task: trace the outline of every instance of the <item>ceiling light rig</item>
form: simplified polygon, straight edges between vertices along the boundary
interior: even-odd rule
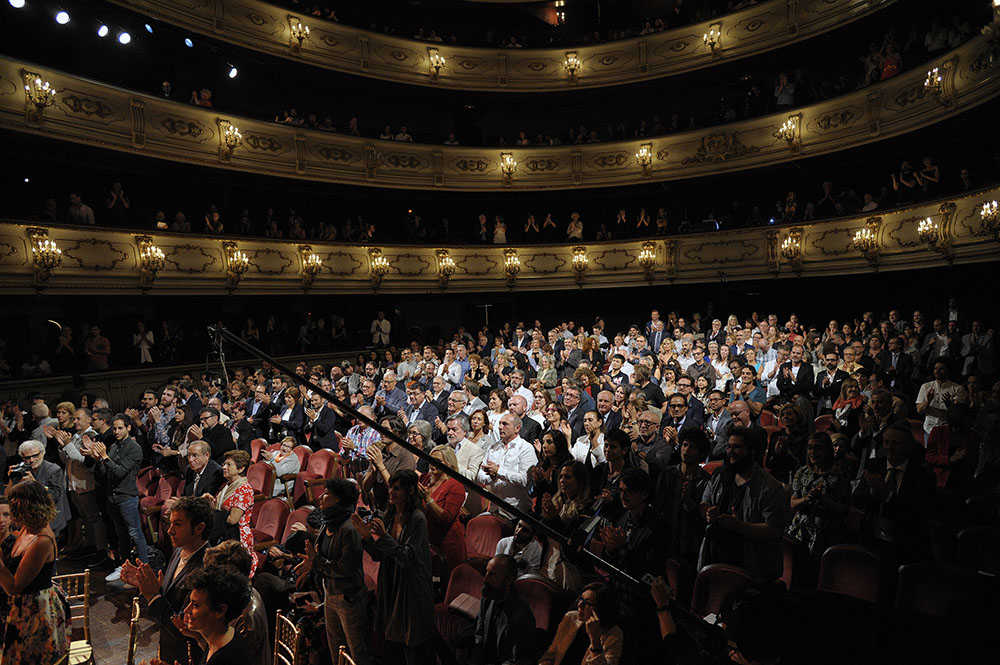
[[[131,35],[128,31],[122,30],[117,35],[117,40],[119,44],[123,45],[127,45],[131,43],[132,39]]]

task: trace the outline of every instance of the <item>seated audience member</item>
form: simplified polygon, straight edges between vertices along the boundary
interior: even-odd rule
[[[188,467],[185,473],[184,486],[181,496],[190,496],[199,497],[207,494],[216,495],[225,482],[221,466],[211,458],[211,450],[209,444],[202,441],[194,441],[188,445],[187,454]],[[163,509],[164,513],[168,513],[178,498],[170,497],[164,503]]]
[[[559,470],[557,485],[558,490],[554,495],[546,494],[542,496],[541,507],[541,515],[553,528],[562,533],[572,533],[580,522],[590,513],[590,506],[589,471],[581,461],[566,461]]]
[[[449,570],[466,561],[465,536],[465,527],[458,518],[466,498],[465,486],[435,466],[430,466],[428,471],[421,479],[421,483],[418,487],[422,509],[427,519],[431,547],[444,557]],[[430,452],[430,456],[455,471],[459,471],[456,454],[450,445],[435,446]]]
[[[791,483],[790,506],[792,517],[785,534],[796,542],[799,550],[794,569],[797,581],[804,586],[814,584],[819,560],[827,547],[844,541],[844,519],[847,511],[850,492],[849,479],[838,472],[834,464],[834,452],[832,440],[825,432],[818,432],[809,436],[806,453],[807,462],[796,471]]]
[[[624,640],[622,628],[618,624],[618,601],[611,586],[596,581],[585,586],[576,602],[576,609],[566,613],[560,622],[552,642],[538,661],[539,665],[593,665],[600,663],[615,665],[621,661]]]
[[[231,450],[224,457],[222,472],[225,483],[215,496],[205,495],[213,501],[215,512],[215,519],[211,541],[216,542],[229,539],[238,539],[251,555],[254,563],[251,574],[255,573],[258,560],[254,547],[254,541],[251,525],[251,515],[254,502],[254,490],[246,478],[251,456],[245,451]]]
[[[241,614],[233,623],[237,635],[248,643],[251,651],[256,657],[252,665],[272,665],[272,645],[269,640],[268,613],[259,591],[251,585],[249,602]],[[221,566],[233,568],[241,575],[249,579],[253,562],[249,554],[238,540],[227,540],[205,550],[203,561],[206,568]]]
[[[289,386],[283,392],[283,403],[278,411],[270,417],[271,429],[270,441],[280,437],[292,437],[297,444],[306,444],[305,436],[306,418],[299,389],[294,386]]]
[[[402,665],[432,663],[433,641],[435,635],[432,576],[427,519],[420,507],[417,475],[412,469],[399,469],[389,478],[388,507],[383,517],[376,517],[366,524],[357,513],[351,516],[352,523],[363,540],[364,548],[374,560],[380,562],[376,592],[375,627],[385,636],[384,662]]]
[[[513,587],[517,574],[517,564],[512,557],[505,555],[496,555],[488,562],[483,580],[483,596],[474,631],[474,645],[470,661],[476,665],[493,665],[526,664],[534,662],[535,653],[534,649],[535,617],[528,605],[517,596]]]
[[[535,533],[533,525],[524,520],[519,520],[515,526],[513,535],[501,538],[497,544],[495,555],[507,555],[514,559],[517,569],[517,576],[528,574],[539,574],[542,557],[542,546]]]
[[[257,662],[250,641],[238,632],[234,624],[248,606],[251,598],[249,579],[230,566],[201,567],[187,576],[188,600],[184,608],[183,623],[186,632],[197,635],[199,641],[206,646],[200,665],[244,665]]]
[[[388,438],[381,438],[373,445],[368,446],[366,455],[370,465],[360,484],[362,494],[369,498],[368,505],[377,510],[385,510],[389,504],[389,480],[398,471],[416,469],[417,458],[411,453]],[[391,417],[382,420],[380,424],[401,438],[405,436],[402,423],[398,417]],[[377,430],[369,428],[379,436]]]
[[[766,580],[776,580],[782,573],[782,535],[787,524],[788,503],[784,487],[754,461],[749,446],[749,434],[744,428],[735,428],[730,432],[726,463],[712,475],[701,501],[707,525],[698,565],[699,569],[711,563],[726,563],[742,567],[754,577]]]
[[[670,528],[670,540],[669,552],[693,571],[704,534],[705,522],[700,508],[702,495],[710,477],[702,468],[700,462],[704,460],[709,444],[708,438],[704,431],[699,429],[684,429],[679,436],[679,464],[668,467],[658,478],[653,496],[653,506],[660,520]]]
[[[279,449],[275,451],[262,450],[260,454],[263,461],[272,467],[275,472],[275,479],[273,491],[273,496],[286,495],[290,497],[294,478],[285,481],[282,477],[293,476],[299,473],[301,464],[299,458],[293,451],[296,445],[296,440],[290,436],[286,436],[280,443]]]
[[[235,443],[228,428],[220,423],[220,412],[212,407],[207,407],[199,410],[200,425],[192,425],[190,431],[195,439],[207,442],[210,446],[214,460],[221,465],[224,461],[226,453],[236,449]]]
[[[533,500],[533,511],[540,514],[543,497],[547,494],[551,496],[557,491],[558,473],[563,464],[572,459],[565,435],[560,431],[556,430],[543,433],[541,440],[541,448],[537,463],[528,470],[528,491]]]
[[[486,454],[478,476],[477,481],[498,496],[523,511],[530,510],[531,503],[528,491],[528,470],[537,463],[537,457],[533,446],[519,436],[521,425],[521,419],[510,412],[499,418],[499,439]]]
[[[188,601],[187,589],[184,582],[188,575],[202,567],[209,532],[212,522],[212,507],[208,500],[200,496],[185,496],[175,501],[169,517],[168,535],[174,549],[161,577],[148,564],[127,562],[123,565],[122,580],[138,589],[147,604],[143,614],[154,621],[159,629],[159,658],[167,663],[186,662],[190,655],[191,660],[198,662],[202,649],[198,642],[190,639],[175,625],[173,618],[182,612]]]

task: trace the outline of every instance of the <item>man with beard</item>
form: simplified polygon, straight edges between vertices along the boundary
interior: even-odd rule
[[[529,574],[537,574],[541,565],[542,553],[542,545],[535,536],[534,528],[526,520],[519,520],[515,527],[513,535],[502,538],[498,541],[495,554],[512,556],[515,561],[518,575]]]
[[[476,665],[504,665],[508,663],[529,662],[534,654],[532,638],[536,628],[534,616],[529,606],[515,595],[513,585],[517,575],[517,565],[513,557],[506,555],[496,555],[488,562],[483,580],[482,602],[475,626],[472,662]]]
[[[707,526],[697,569],[712,563],[726,563],[743,567],[755,578],[770,581],[780,577],[783,564],[782,535],[787,524],[789,506],[783,486],[753,460],[749,433],[745,428],[737,427],[730,431],[724,467],[714,473],[702,496],[702,510]]]

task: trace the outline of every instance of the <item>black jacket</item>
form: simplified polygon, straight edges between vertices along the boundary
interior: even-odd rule
[[[86,461],[86,466],[92,466],[99,489],[103,495],[109,498],[116,495],[138,497],[136,476],[142,460],[142,450],[133,438],[127,438],[121,441],[116,441],[107,447],[108,460],[98,460],[88,457]]]
[[[803,362],[800,366],[797,375],[790,377],[783,375],[786,368],[790,370],[792,366],[790,360],[781,366],[777,384],[780,393],[786,398],[801,394],[808,397],[812,393],[815,382],[815,378],[813,368],[809,363]]]
[[[202,433],[202,439],[211,446],[211,458],[221,465],[226,452],[236,449],[236,445],[232,437],[231,431],[225,425],[217,424],[211,428],[203,428]]]
[[[335,436],[337,422],[337,418],[332,408],[325,404],[321,408],[316,419],[307,425],[307,430],[311,432],[310,444],[312,449],[326,448],[334,450],[339,450],[339,445]]]
[[[269,432],[270,426],[269,418],[273,415],[274,410],[271,403],[258,405],[257,414],[253,413],[254,400],[252,397],[247,399],[246,404],[246,417],[249,418],[254,430],[254,438],[266,438]]]
[[[146,608],[145,615],[159,625],[159,658],[168,663],[178,662],[188,663],[188,644],[191,646],[191,662],[199,662],[200,649],[195,641],[186,639],[173,624],[172,617],[182,611],[187,603],[189,593],[183,581],[192,572],[202,567],[203,557],[207,545],[204,545],[189,558],[183,569],[177,572],[181,552],[180,548],[175,548],[166,568],[163,572],[160,595],[154,598]]]
[[[828,376],[828,372],[824,369],[820,374],[815,377],[814,390],[814,395],[817,400],[825,397],[830,399],[831,405],[836,402],[840,395],[841,387],[844,380],[850,378],[849,374],[843,370],[837,369],[831,382],[824,387],[823,384],[824,379]]]
[[[222,473],[221,466],[215,461],[210,459],[197,482],[195,482],[196,473],[189,467],[185,474],[185,482],[184,489],[182,493],[183,496],[193,496],[197,497],[207,493],[215,495],[224,484],[224,479]]]

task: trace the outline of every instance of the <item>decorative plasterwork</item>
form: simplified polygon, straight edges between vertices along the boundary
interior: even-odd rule
[[[690,178],[759,167],[849,149],[937,123],[1000,95],[997,62],[974,69],[970,64],[981,55],[985,39],[979,36],[938,60],[955,64],[949,69],[949,104],[923,93],[924,71],[921,67],[873,86],[814,105],[735,123],[642,140],[556,147],[512,147],[505,150],[516,166],[510,178],[503,175],[499,149],[399,143],[327,133],[231,116],[226,119],[240,127],[242,145],[220,160],[218,116],[208,109],[146,96],[50,70],[37,69],[60,90],[73,89],[100,99],[112,111],[107,118],[59,107],[64,117],[52,117],[40,125],[25,121],[22,101],[15,96],[0,96],[0,127],[162,159],[284,177],[377,187],[463,191],[548,190],[616,186]],[[24,64],[0,56],[0,82],[16,78]],[[797,134],[793,145],[774,136],[791,115],[797,116]],[[645,168],[635,156],[644,145],[654,158]]]
[[[441,265],[446,255],[449,259],[448,292],[481,292],[517,289],[609,288],[647,284],[714,282],[722,270],[730,280],[842,274],[880,270],[926,269],[942,265],[1000,260],[1000,244],[990,235],[980,234],[979,212],[984,202],[1000,199],[1000,186],[955,198],[944,199],[874,216],[661,238],[553,245],[485,246],[360,245],[312,242],[307,249],[322,259],[322,266],[309,281],[310,293],[430,292],[442,289]],[[303,248],[295,241],[153,233],[142,237],[164,250],[164,261],[150,294],[213,294],[238,286],[239,293],[301,294],[303,286],[299,267]],[[140,292],[138,254],[130,250],[136,239],[127,231],[89,227],[39,227],[34,223],[0,222],[0,288],[9,293],[33,292],[33,270],[22,251],[28,231],[42,232],[66,249],[67,258],[46,282],[47,293]],[[916,241],[916,225],[929,217],[939,225],[941,240],[931,245]],[[856,232],[870,226],[878,242],[875,251],[861,252],[854,241]],[[246,270],[235,278],[226,252],[238,250],[247,257]],[[504,269],[514,255],[520,268],[511,275]],[[781,246],[787,237],[795,236],[797,252]],[[579,254],[587,256],[586,265],[581,265]],[[383,270],[374,270],[381,256]]]
[[[896,0],[771,0],[710,21],[625,40],[588,46],[543,49],[500,49],[468,47],[395,37],[301,15],[301,22],[310,28],[310,37],[297,48],[289,48],[292,27],[286,10],[258,0],[111,0],[118,4],[193,32],[280,57],[346,73],[406,83],[455,89],[521,92],[582,89],[625,84],[684,73],[779,48],[821,34],[892,5]],[[721,38],[714,48],[707,47],[701,35],[721,25]],[[581,66],[571,75],[565,66],[567,49],[575,54]],[[431,48],[446,62],[437,70],[432,64]]]

